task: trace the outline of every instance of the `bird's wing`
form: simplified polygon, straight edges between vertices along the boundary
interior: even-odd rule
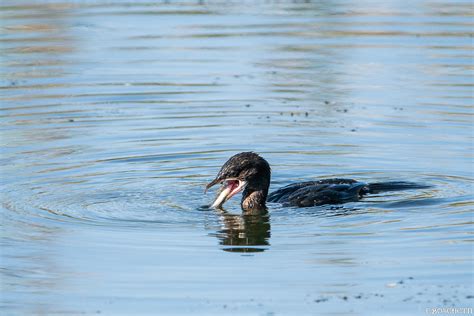
[[[292,206],[305,207],[328,204],[338,204],[350,201],[357,201],[360,196],[360,192],[367,184],[347,179],[329,179],[322,183],[318,181],[299,183],[288,186],[274,192],[269,196],[268,201],[282,203],[286,206]],[[346,180],[345,183],[341,183],[341,180]]]
[[[267,198],[268,202],[284,203],[288,198],[292,194],[301,189],[312,187],[311,191],[312,190],[318,191],[324,188],[328,185],[349,184],[347,185],[353,184],[358,182],[352,179],[333,178],[331,179],[325,179],[313,181],[309,181],[296,183],[291,184],[281,188],[271,193]]]

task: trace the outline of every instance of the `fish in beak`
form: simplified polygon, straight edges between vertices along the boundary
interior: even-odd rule
[[[209,207],[214,208],[221,208],[223,204],[233,196],[240,192],[245,188],[246,182],[242,180],[235,178],[228,178],[224,179],[216,178],[206,186],[206,191],[213,186],[219,183],[223,184],[222,185],[213,204]]]

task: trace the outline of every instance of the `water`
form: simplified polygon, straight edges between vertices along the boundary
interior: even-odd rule
[[[472,208],[473,204],[472,37],[471,2],[411,1],[409,6],[397,1],[344,1],[242,2],[3,1],[1,6],[1,161],[2,165],[1,214],[1,307],[5,315],[34,314],[141,314],[336,315],[423,314],[436,307],[473,307]],[[201,208],[213,200],[213,193],[203,194],[204,188],[231,154],[250,150],[257,151],[272,164],[272,189],[295,181],[331,177],[348,177],[368,182],[396,180],[431,184],[432,188],[376,195],[343,207],[285,208],[270,204],[269,216],[241,217],[238,197],[227,203],[225,213]]]

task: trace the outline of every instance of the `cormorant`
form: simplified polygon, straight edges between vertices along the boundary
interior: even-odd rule
[[[233,156],[223,165],[215,179],[206,186],[206,190],[215,185],[221,183],[222,187],[211,207],[219,208],[234,195],[242,191],[241,209],[246,212],[266,210],[266,201],[280,203],[284,206],[307,207],[329,204],[339,204],[348,202],[357,201],[366,194],[388,191],[426,188],[430,186],[407,182],[396,181],[392,182],[370,183],[369,184],[351,179],[336,178],[302,182],[291,184],[277,190],[268,195],[271,173],[271,168],[266,160],[254,152],[242,152]]]

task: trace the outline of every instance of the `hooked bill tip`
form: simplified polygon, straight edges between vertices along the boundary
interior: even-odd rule
[[[206,185],[204,193],[207,193],[208,189],[209,189],[216,184],[219,183],[219,179],[215,178],[217,179],[215,179]]]

